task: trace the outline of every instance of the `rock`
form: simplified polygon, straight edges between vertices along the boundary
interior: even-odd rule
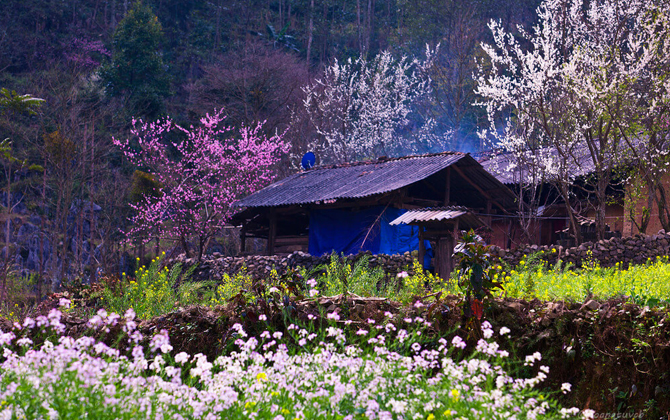
[[[598,310],[601,306],[601,304],[594,300],[588,300],[581,308],[581,309],[588,308],[588,309],[593,311]]]
[[[508,306],[516,311],[522,311],[524,306],[523,305],[521,302],[512,302],[508,303]]]

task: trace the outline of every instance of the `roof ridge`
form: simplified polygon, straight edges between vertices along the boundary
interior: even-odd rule
[[[426,158],[440,156],[467,155],[470,153],[454,151],[444,151],[442,152],[438,152],[414,155],[410,155],[394,157],[381,156],[374,160],[368,160],[351,162],[347,162],[336,164],[320,165],[297,173],[300,174],[318,170],[323,170],[368,165],[398,161],[419,158]]]

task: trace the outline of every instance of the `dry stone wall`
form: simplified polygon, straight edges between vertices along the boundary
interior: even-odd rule
[[[660,232],[655,235],[644,235],[638,234],[631,237],[611,239],[584,243],[577,247],[567,248],[560,246],[539,246],[535,245],[522,247],[512,250],[506,250],[496,247],[491,247],[492,255],[511,266],[515,266],[528,255],[541,252],[541,259],[553,265],[560,259],[563,263],[580,267],[588,261],[597,262],[604,267],[611,267],[618,263],[624,268],[634,264],[643,264],[650,259],[670,255],[670,233]],[[248,274],[253,278],[260,279],[267,278],[274,267],[281,276],[288,268],[305,267],[308,271],[330,263],[330,254],[318,257],[298,251],[286,256],[266,256],[226,257],[216,253],[199,263],[194,274],[194,280],[221,280],[224,273],[234,275],[245,267]],[[409,253],[398,255],[374,255],[367,252],[345,257],[351,262],[356,262],[362,257],[367,256],[370,268],[382,267],[388,275],[393,276],[402,271],[411,271],[416,256]],[[188,259],[181,255],[175,260],[184,264],[186,269],[196,263],[194,259]]]
[[[331,255],[326,255],[318,257],[303,252],[297,251],[287,256],[261,256],[257,255],[241,257],[224,257],[220,254],[214,253],[199,263],[194,273],[194,280],[213,280],[218,281],[222,279],[224,273],[234,275],[245,267],[247,272],[252,278],[259,279],[267,278],[274,267],[280,276],[290,268],[305,267],[308,271],[330,263]],[[398,255],[373,255],[368,252],[345,256],[347,260],[355,263],[361,258],[367,256],[369,268],[382,267],[388,274],[393,276],[402,271],[411,271],[415,257],[408,252]],[[180,255],[175,260],[184,264],[185,268],[191,267],[197,261]]]
[[[588,261],[597,262],[604,267],[611,267],[618,263],[625,268],[631,265],[647,263],[647,260],[670,255],[670,234],[660,230],[657,235],[647,235],[637,234],[630,237],[616,238],[594,242],[586,242],[577,247],[565,248],[558,246],[527,246],[511,250],[506,250],[496,247],[492,247],[492,254],[511,266],[516,266],[527,255],[542,252],[542,260],[554,265],[559,260],[580,267]]]

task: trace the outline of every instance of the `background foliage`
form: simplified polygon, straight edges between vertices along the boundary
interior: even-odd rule
[[[152,121],[169,116],[179,126],[195,125],[206,113],[223,108],[231,128],[254,127],[261,123],[265,137],[283,133],[291,152],[272,168],[280,177],[289,173],[318,134],[305,106],[306,92],[336,59],[342,63],[363,58],[372,62],[387,51],[387,58],[426,61],[426,43],[434,54],[431,67],[420,69],[431,79],[430,93],[404,104],[403,118],[396,118],[388,134],[399,141],[387,149],[394,153],[431,151],[428,146],[403,149],[402,143],[413,144],[421,136],[452,134],[440,147],[467,151],[477,149],[476,127],[481,117],[473,105],[472,74],[480,40],[487,40],[486,21],[498,18],[504,27],[514,31],[517,24],[531,25],[538,1],[485,0],[451,1],[423,0],[272,0],[268,1],[190,0],[74,0],[66,2],[8,0],[0,3],[0,14],[9,17],[0,29],[0,88],[5,88],[2,105],[20,99],[43,99],[35,112],[0,112],[0,139],[10,138],[13,157],[29,165],[19,170],[2,171],[0,183],[11,195],[1,200],[5,208],[3,223],[11,251],[2,255],[4,276],[23,276],[13,270],[11,262],[23,251],[22,266],[38,274],[35,289],[38,296],[44,283],[65,278],[94,279],[101,273],[133,272],[137,256],[145,263],[173,245],[159,241],[131,248],[121,242],[133,210],[127,203],[137,203],[142,194],[161,188],[147,168],[131,167],[111,138],[131,138],[133,116]],[[230,239],[221,239],[217,250],[230,245]],[[432,121],[427,134],[425,121]],[[388,153],[379,148],[370,153]],[[39,165],[43,171],[28,170]]]

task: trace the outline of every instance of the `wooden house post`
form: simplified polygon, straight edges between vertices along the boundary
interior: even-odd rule
[[[458,220],[455,220],[453,226],[453,231],[445,236],[439,238],[438,243],[437,256],[438,254],[436,269],[437,267],[437,273],[443,280],[448,280],[455,267],[453,256],[452,257],[458,236]]]
[[[454,249],[456,245],[459,235],[459,221],[457,218],[454,222],[453,231],[453,233],[451,237],[451,247],[449,251],[449,257],[450,265],[449,276],[451,273],[455,268],[455,262],[453,256]]]
[[[436,269],[438,276],[445,280],[449,278],[450,272],[450,262],[451,258],[449,254],[450,245],[451,239],[449,236],[443,236],[438,239],[437,248],[437,264]]]
[[[492,205],[491,200],[487,200],[486,203],[486,214],[485,221],[490,229],[491,227],[492,229]]]
[[[448,206],[450,203],[451,180],[451,167],[446,168],[446,178],[445,193],[444,206]]]
[[[424,231],[424,227],[420,225],[418,226],[419,232],[419,253],[418,257],[419,263],[423,266],[424,259],[426,251],[424,240],[425,240]]]
[[[247,227],[243,226],[240,231],[240,253],[244,253],[246,249],[246,228]]]
[[[275,209],[270,209],[269,218],[269,228],[268,237],[267,252],[270,256],[274,254],[275,247],[276,241],[277,219],[276,213]]]

